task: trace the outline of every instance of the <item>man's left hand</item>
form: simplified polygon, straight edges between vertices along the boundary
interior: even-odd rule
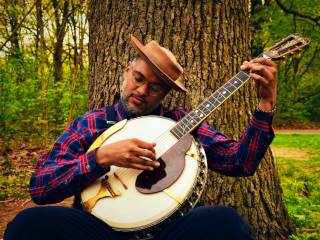
[[[250,62],[244,62],[240,68],[243,70],[250,69],[250,76],[255,82],[257,88],[259,92],[259,96],[261,97],[261,102],[260,100],[259,106],[262,110],[267,111],[274,109],[276,101],[277,81],[277,65],[269,59],[261,58],[251,60]]]

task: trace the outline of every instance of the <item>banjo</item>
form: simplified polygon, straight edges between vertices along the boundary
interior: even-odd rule
[[[151,171],[145,171],[111,166],[110,171],[105,175],[96,180],[81,193],[81,199],[84,210],[89,212],[105,222],[115,230],[121,232],[126,239],[150,239],[164,226],[176,218],[193,209],[200,197],[205,185],[207,176],[207,163],[205,153],[200,142],[189,134],[195,129],[219,106],[249,79],[250,69],[239,72],[197,107],[186,115],[178,122],[160,116],[147,116],[121,121],[105,131],[92,145],[88,151],[106,145],[129,138],[137,138],[146,142],[156,142],[156,157],[161,166]],[[309,41],[298,34],[293,34],[288,37],[263,53],[259,57],[276,60],[291,56],[297,51],[300,58],[300,51],[308,46]]]

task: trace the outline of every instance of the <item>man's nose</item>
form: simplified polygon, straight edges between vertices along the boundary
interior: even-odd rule
[[[138,93],[139,91],[140,96],[148,96],[148,85],[146,84],[141,85],[143,86],[138,86],[137,89]]]

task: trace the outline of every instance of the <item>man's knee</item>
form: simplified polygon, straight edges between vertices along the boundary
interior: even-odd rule
[[[35,207],[23,210],[15,217],[11,223],[14,223],[11,225],[23,224],[21,223],[25,224],[32,223],[32,225],[46,225],[47,222],[51,220],[54,223],[57,219],[61,220],[64,216],[63,212],[69,208],[53,206],[48,206],[50,207]]]
[[[8,222],[7,228],[4,234],[4,238],[9,240],[12,239],[21,239],[25,232],[28,228],[29,223],[31,222],[36,225],[37,218],[34,218],[34,213],[37,212],[38,208],[34,207],[36,208],[32,208],[26,209],[22,211],[9,223]]]
[[[11,223],[9,223],[3,239],[10,240],[14,239],[37,240],[66,239],[118,239],[119,237],[117,233],[113,231],[111,227],[93,215],[84,211],[75,209],[57,206],[48,206],[44,207],[39,207],[27,209],[19,213]]]
[[[199,207],[192,210],[192,213],[199,216],[199,218],[205,218],[206,221],[214,221],[219,220],[220,222],[225,220],[234,219],[234,218],[237,219],[241,218],[242,220],[242,216],[234,209],[230,207],[224,206],[201,206],[203,207]]]
[[[209,239],[230,239],[253,240],[250,234],[250,230],[246,222],[236,210],[230,207],[222,206],[203,206],[201,207],[197,207],[183,216],[176,219],[157,235],[155,239],[202,239],[200,240]]]
[[[3,237],[8,240],[13,239],[22,239],[22,236],[27,239],[29,239],[28,236],[40,231],[50,231],[60,225],[67,218],[66,211],[70,211],[77,210],[68,208],[55,206],[51,206],[47,207],[37,207],[26,209],[20,212],[12,221],[13,222],[8,223],[7,228]]]
[[[204,207],[199,207],[192,210],[195,220],[197,224],[205,228],[214,228],[222,230],[223,228],[226,232],[241,231],[246,232],[250,234],[250,229],[247,223],[244,218],[240,215],[238,211],[230,207],[224,206],[202,206]]]

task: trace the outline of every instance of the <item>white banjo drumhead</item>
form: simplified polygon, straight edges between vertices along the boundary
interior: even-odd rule
[[[112,166],[110,172],[106,175],[110,176],[108,180],[113,189],[122,192],[120,196],[102,198],[98,200],[91,213],[105,222],[113,228],[124,231],[129,230],[133,230],[148,227],[157,223],[170,216],[179,205],[179,203],[167,194],[162,192],[151,194],[143,194],[138,192],[135,187],[135,182],[137,177],[141,170],[128,169]],[[156,151],[157,158],[178,141],[167,131],[175,124],[172,120],[155,116],[145,116],[147,117],[136,118],[131,120],[120,130],[109,137],[101,146],[126,139],[135,138],[148,142],[157,142]],[[182,199],[186,198],[196,179],[198,170],[198,161],[191,157],[186,155],[185,160],[185,167],[181,175],[176,182],[171,185],[168,189]],[[101,180],[105,177],[101,177],[85,189],[81,194],[82,203],[96,196],[100,189],[101,185]],[[198,152],[194,141],[189,151],[198,155]],[[127,191],[118,179],[113,176],[115,171],[122,181],[128,187]]]

